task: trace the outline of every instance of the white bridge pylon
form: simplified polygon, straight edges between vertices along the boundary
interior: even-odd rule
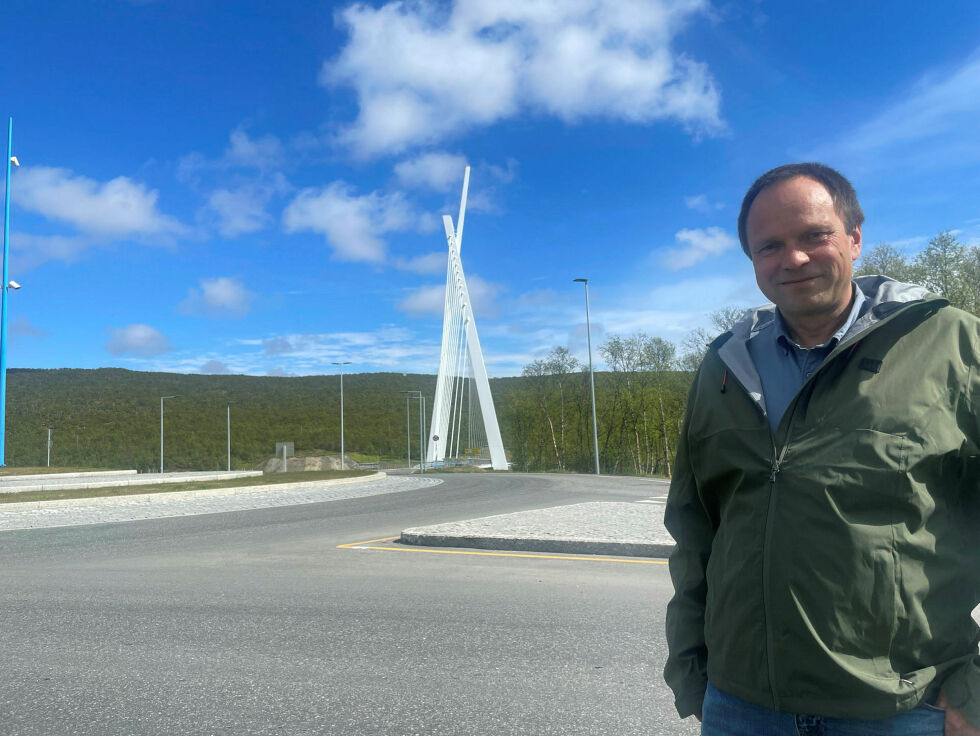
[[[473,456],[474,450],[488,449],[493,469],[506,470],[508,466],[491,394],[482,351],[460,257],[470,168],[466,166],[458,220],[455,229],[450,215],[443,216],[449,252],[445,298],[443,337],[426,461],[432,463],[463,456]],[[466,417],[465,427],[462,420],[464,413]]]

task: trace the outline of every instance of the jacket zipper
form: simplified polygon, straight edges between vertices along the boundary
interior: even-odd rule
[[[772,458],[770,468],[770,492],[765,525],[763,555],[763,609],[765,620],[767,669],[770,683],[770,691],[773,701],[773,707],[778,710],[780,702],[776,692],[776,686],[773,629],[769,610],[770,590],[770,550],[773,525],[771,521],[775,503],[775,482],[788,446],[789,431],[786,435],[786,441],[781,452],[777,448],[775,437],[770,424],[770,438],[772,449]],[[766,413],[758,403],[753,401],[766,423],[769,424],[769,419]],[[721,392],[725,391],[729,371],[725,369]],[[739,379],[734,378],[741,390],[747,392]],[[795,397],[790,407],[795,409]]]
[[[775,439],[770,432],[773,452],[771,465],[770,484],[770,492],[765,525],[763,556],[763,606],[765,618],[766,640],[766,655],[771,694],[773,701],[773,709],[780,709],[780,701],[776,691],[775,648],[773,627],[770,614],[771,582],[771,543],[774,525],[772,519],[774,512],[776,493],[776,480],[789,443],[787,431],[786,441],[781,452],[777,449]]]
[[[771,542],[774,525],[772,521],[776,500],[776,481],[789,446],[792,428],[800,398],[809,384],[816,380],[817,376],[847,348],[852,352],[861,339],[857,339],[845,346],[838,345],[821,363],[813,373],[803,384],[787,408],[788,418],[781,449],[778,448],[770,423],[770,435],[772,447],[772,457],[770,479],[770,493],[765,526],[763,557],[763,604],[765,619],[768,670],[771,693],[775,709],[779,710],[780,700],[776,690],[775,652],[774,634],[769,607],[771,595],[771,551]]]

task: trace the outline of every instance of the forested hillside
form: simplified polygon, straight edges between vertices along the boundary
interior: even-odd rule
[[[53,427],[52,465],[157,470],[159,466],[160,396],[179,395],[165,402],[165,465],[167,470],[214,469],[226,467],[226,406],[231,406],[232,467],[255,467],[274,454],[276,441],[294,441],[297,454],[339,450],[339,376],[267,377],[149,373],[108,368],[95,370],[64,369],[54,370],[11,369],[8,374],[6,463],[10,466],[44,465],[46,461],[47,427]],[[586,471],[592,468],[591,421],[587,374],[574,365],[574,371],[490,380],[506,450],[516,469]],[[630,376],[614,372],[595,375],[602,459],[605,471],[628,473],[664,472],[667,448],[672,455],[689,375],[674,372]],[[430,412],[436,377],[432,375],[374,373],[344,375],[345,450],[386,457],[405,457],[406,436],[406,399],[398,391],[422,389]],[[418,402],[411,402],[413,457],[417,457]]]
[[[274,454],[276,441],[294,441],[297,453],[317,449],[339,451],[339,376],[287,377],[258,377],[235,375],[193,375],[139,372],[109,368],[94,370],[10,370],[8,374],[7,465],[38,465],[46,462],[46,427],[53,427],[52,465],[137,468],[143,471],[159,468],[160,396],[179,395],[165,402],[165,458],[167,470],[225,468],[227,460],[226,407],[231,405],[232,467],[252,467]],[[435,376],[381,374],[346,375],[344,379],[345,409],[345,450],[369,453],[403,455],[405,444],[405,400],[397,391],[420,388],[430,396],[434,392]],[[417,441],[417,409],[413,407],[413,435]]]

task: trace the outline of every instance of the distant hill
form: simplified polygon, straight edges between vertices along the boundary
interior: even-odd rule
[[[159,468],[160,396],[180,395],[165,404],[165,462],[167,471],[226,468],[226,406],[231,406],[232,467],[256,468],[274,454],[276,441],[294,441],[297,454],[340,450],[339,376],[273,377],[155,373],[106,368],[94,370],[70,369],[12,369],[8,370],[6,463],[10,466],[45,465],[47,427],[53,427],[52,465],[155,470]],[[399,390],[422,390],[426,398],[426,433],[436,381],[435,375],[388,373],[346,374],[344,378],[345,450],[369,455],[404,457],[406,441],[406,400]],[[547,379],[516,377],[490,380],[505,445],[512,458],[519,457],[522,469],[552,469],[553,454],[548,452],[550,433],[541,434],[547,418],[542,409],[555,399],[551,391],[542,394]],[[574,410],[577,442],[572,453],[587,470],[591,450],[584,374],[565,377],[573,386],[563,407],[567,424]],[[671,397],[682,396],[689,379],[684,374],[668,374]],[[411,403],[413,451],[417,445],[417,402]],[[597,392],[607,383],[612,391],[612,374],[597,374]]]

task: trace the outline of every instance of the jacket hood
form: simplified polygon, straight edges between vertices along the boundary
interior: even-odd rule
[[[890,315],[911,305],[931,301],[947,301],[921,286],[900,282],[885,276],[875,275],[854,278],[853,282],[867,298],[869,305],[840,341],[841,345],[849,342],[870,329]],[[749,354],[746,342],[752,335],[772,323],[775,318],[776,308],[773,304],[747,310],[731,329],[715,339],[711,346],[746,389],[753,400],[765,410],[761,380]]]

